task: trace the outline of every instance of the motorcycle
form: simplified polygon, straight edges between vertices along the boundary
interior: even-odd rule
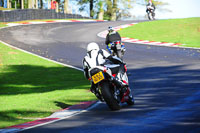
[[[123,59],[123,56],[126,50],[125,47],[123,43],[120,42],[122,41],[115,41],[111,43],[110,42],[111,46],[110,49],[108,45],[107,48],[109,52],[110,52],[112,56],[116,56],[120,58],[121,59]]]
[[[154,8],[150,6],[147,6],[147,11],[148,9],[147,13],[149,21],[150,20],[155,20],[155,17]]]
[[[95,94],[98,99],[103,102],[107,102],[106,103],[111,110],[119,110],[121,107],[121,103],[127,102],[126,103],[129,105],[133,105],[134,103],[134,99],[130,89],[128,85],[128,78],[126,74],[127,69],[125,68],[127,67],[120,67],[120,65],[118,64],[110,64],[102,66],[97,66],[93,68],[90,69],[89,72],[90,79],[93,83],[95,86]],[[118,87],[119,82],[120,81],[115,79],[119,79],[124,82],[123,83],[124,88],[122,88]]]

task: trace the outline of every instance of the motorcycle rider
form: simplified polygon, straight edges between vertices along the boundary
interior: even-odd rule
[[[105,44],[107,45],[107,49],[108,49],[110,53],[111,51],[111,43],[115,41],[120,41],[121,43],[121,38],[120,34],[116,31],[115,31],[113,27],[109,26],[108,29],[108,33],[106,37]]]
[[[154,15],[156,14],[154,13],[156,8],[152,1],[153,0],[149,0],[148,4],[145,6],[147,7],[146,12],[149,13],[151,9],[152,10],[153,10]],[[148,8],[149,7],[151,8]]]
[[[121,59],[114,56],[111,56],[107,51],[103,49],[99,49],[99,47],[97,43],[93,42],[91,43],[89,43],[87,47],[87,54],[84,58],[83,60],[83,64],[84,76],[89,80],[91,80],[89,76],[89,69],[98,66],[103,66],[112,62],[112,64],[120,64],[119,70],[120,69],[124,69],[125,71],[125,65],[121,60]],[[115,83],[116,86],[122,89],[128,84],[126,84],[113,77],[112,82]],[[94,93],[98,98],[99,94],[95,91],[97,86],[92,82],[91,87],[90,89],[92,93]]]

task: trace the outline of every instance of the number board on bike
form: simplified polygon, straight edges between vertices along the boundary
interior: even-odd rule
[[[94,75],[92,77],[94,84],[95,84],[103,80],[104,78],[104,77],[102,72],[99,72]]]

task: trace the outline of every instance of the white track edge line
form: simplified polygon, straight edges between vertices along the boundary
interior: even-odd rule
[[[16,49],[29,54],[49,61],[52,62],[68,67],[81,71],[82,71],[84,70],[77,67],[75,67],[71,65],[66,64],[52,60],[38,55],[27,51],[11,45],[7,43],[2,41],[3,40],[0,40],[1,44],[2,42],[3,44],[15,49]],[[85,110],[79,111],[73,114],[71,114],[68,116],[61,118],[59,118],[59,119],[48,122],[47,123],[39,124],[36,126],[34,126],[22,129],[23,130],[19,129],[18,131],[14,131],[16,132],[32,128],[39,126],[41,126],[47,124],[52,123],[56,121],[68,118],[73,116],[77,114],[79,114],[83,112],[85,112],[97,106],[100,102],[98,101],[90,107]],[[12,26],[8,26],[4,27],[1,27],[0,30],[5,28],[14,27]],[[14,25],[17,26],[22,26],[20,25]],[[46,24],[45,22],[44,24]]]
[[[19,130],[22,131],[27,130],[33,128],[45,125],[50,124],[54,122],[59,121],[64,119],[69,118],[76,115],[86,112],[89,110],[93,109],[94,108],[100,104],[102,102],[99,101],[94,104],[92,104],[89,108],[76,112],[75,110],[75,113],[71,114],[68,116],[67,116],[54,120],[44,123],[33,126]]]
[[[43,57],[34,53],[32,53],[28,51],[22,49],[11,45],[7,43],[0,40],[0,42],[10,47],[21,51],[27,53],[31,55],[33,55],[40,58],[47,60],[51,62],[53,62],[67,67],[76,69],[77,70],[82,71],[84,70],[77,67],[75,67],[71,65],[66,64],[53,60]]]

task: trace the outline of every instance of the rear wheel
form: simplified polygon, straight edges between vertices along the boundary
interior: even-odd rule
[[[148,19],[151,20],[152,20],[152,14],[149,10],[148,15]]]
[[[117,58],[118,56],[121,60],[122,58],[122,54],[121,50],[117,50]]]
[[[148,15],[148,19],[151,20],[150,13],[146,14]]]
[[[152,16],[153,20],[155,20],[155,13],[153,11]]]
[[[148,15],[149,20],[155,20],[155,19],[154,16],[155,18],[155,13],[153,12],[149,12]]]
[[[102,82],[101,87],[101,92],[104,99],[107,104],[111,110],[119,110],[121,108],[120,104],[121,103],[117,101],[114,97],[114,93],[109,87],[109,83],[107,81],[103,81],[105,82]]]

